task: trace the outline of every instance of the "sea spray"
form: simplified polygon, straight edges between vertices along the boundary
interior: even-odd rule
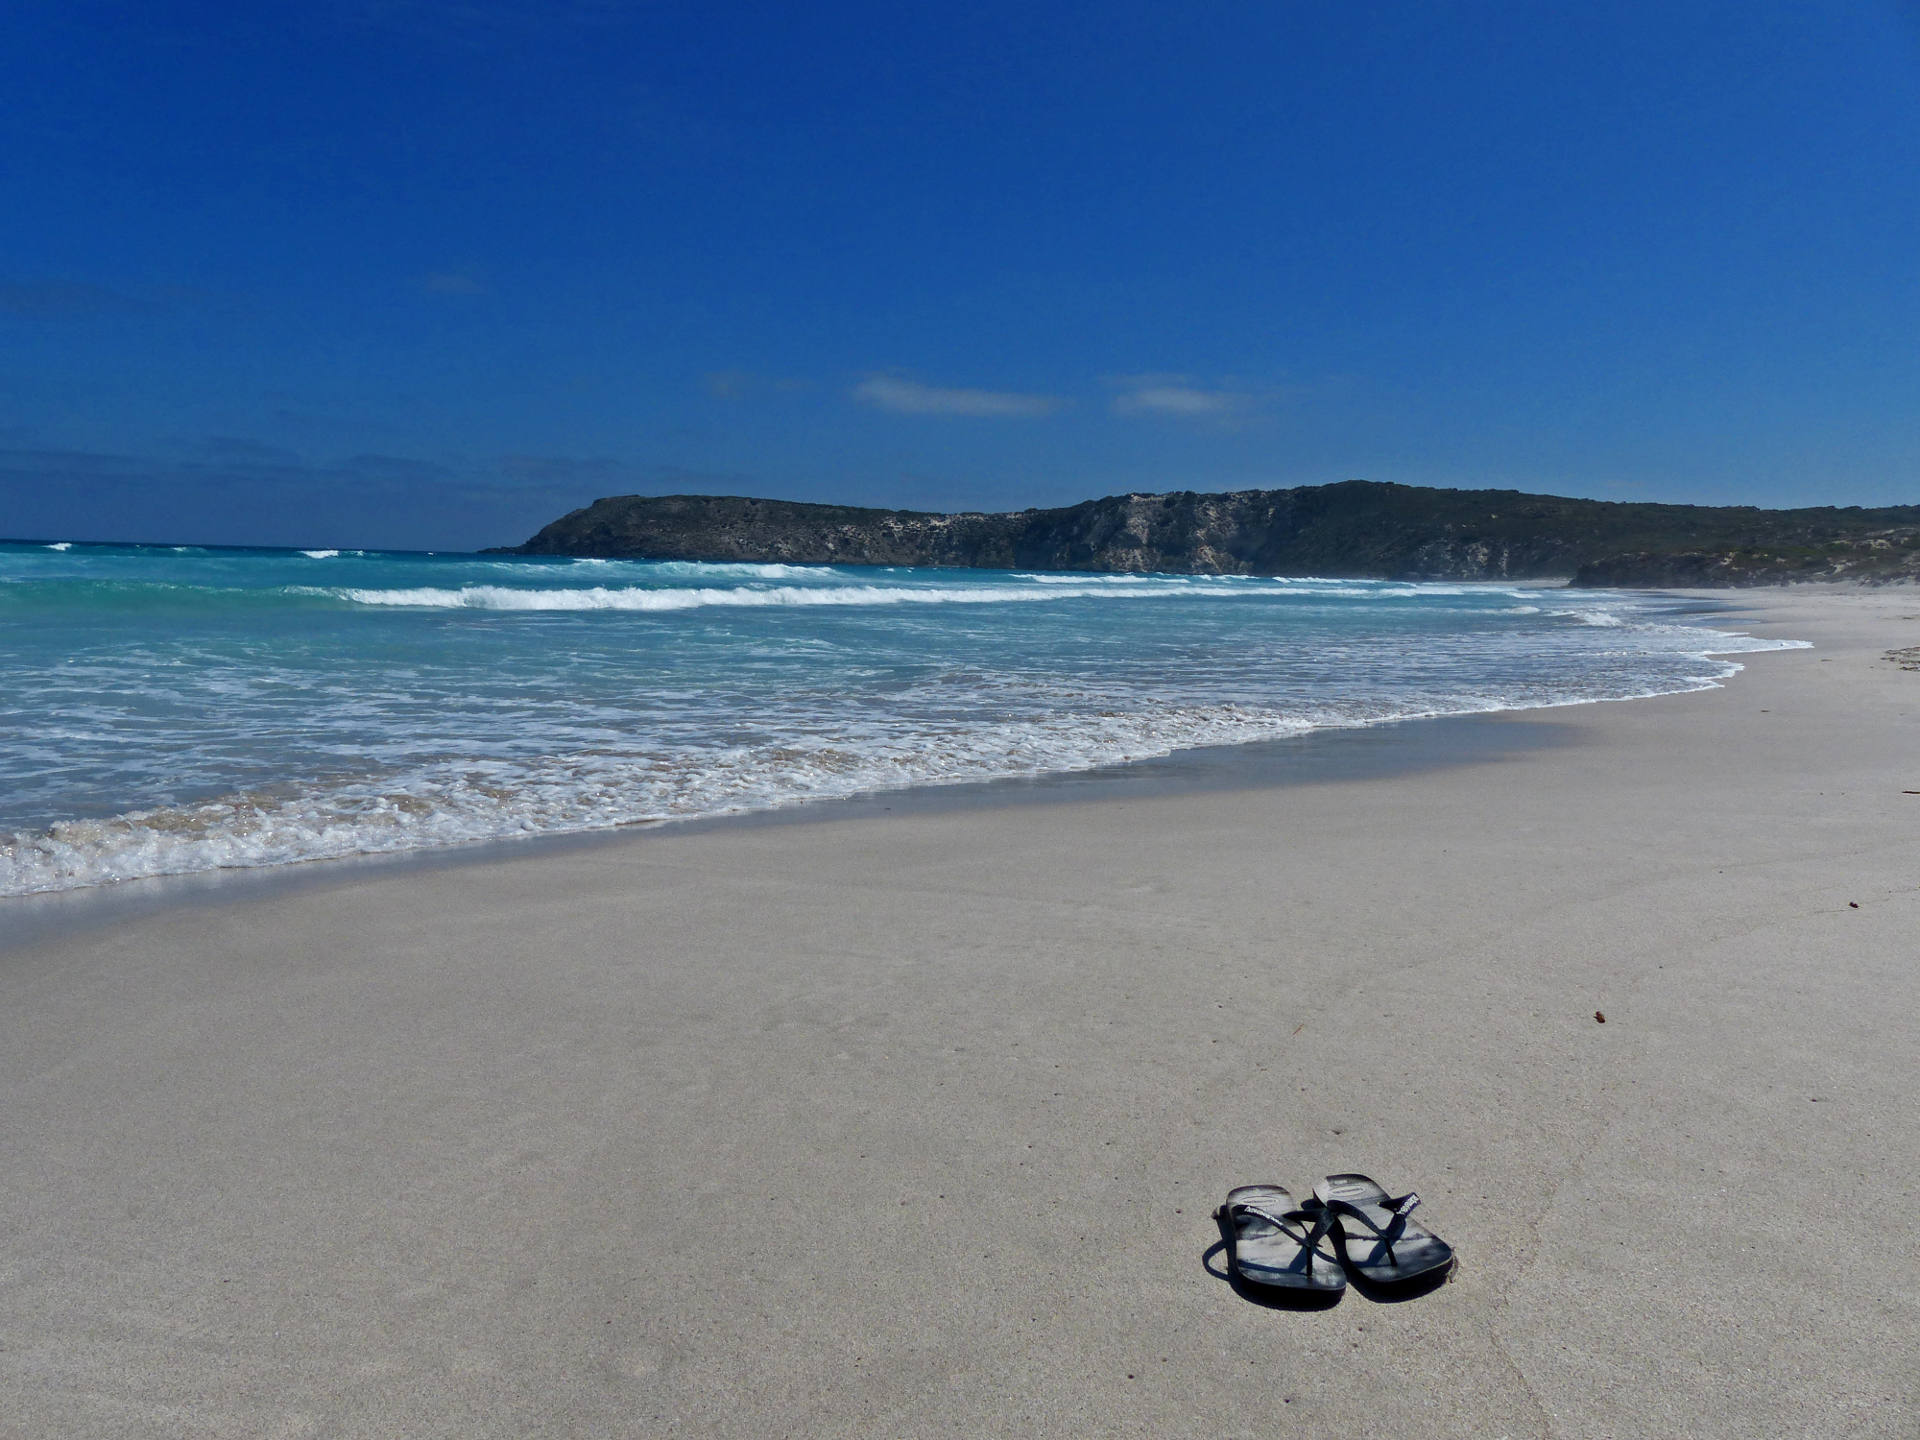
[[[396,554],[0,544],[0,657],[11,682],[0,715],[0,895],[64,889],[140,877],[664,822],[894,789],[1073,771],[1329,728],[1668,693],[1715,684],[1738,668],[1725,656],[1780,645],[1707,627],[1655,596],[1297,578],[1005,573]]]

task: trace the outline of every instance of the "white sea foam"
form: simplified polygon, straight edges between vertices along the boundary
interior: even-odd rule
[[[846,573],[827,566],[790,564],[775,562],[721,562],[656,561],[652,562],[608,562],[643,564],[651,576],[675,579],[722,579],[731,578],[777,580],[781,579],[839,581],[847,578]]]
[[[762,607],[987,604],[1049,602],[1079,598],[1133,598],[1199,596],[1241,596],[1244,592],[1217,586],[1175,586],[1138,590],[1114,589],[1098,585],[1067,587],[980,585],[947,588],[848,584],[838,585],[715,588],[594,587],[535,589],[486,585],[392,589],[347,588],[318,592],[303,588],[301,593],[325,593],[366,606],[513,611],[675,611],[715,606]]]
[[[1550,612],[1553,616],[1576,619],[1586,625],[1607,628],[1618,628],[1626,623],[1616,612],[1599,608],[1555,609]]]
[[[1424,598],[1476,595],[1520,595],[1510,587],[1501,585],[1360,581],[1313,577],[1243,575],[1121,574],[1015,572],[1015,578],[1031,584],[1072,587],[1103,586],[1202,586],[1216,590],[1237,587],[1253,587],[1271,593],[1277,590],[1293,595],[1329,596],[1343,598]]]
[[[1185,583],[1190,577],[1175,575],[1052,573],[1035,572],[1017,572],[1016,578],[1031,583],[1045,585],[1070,585],[1085,586],[1091,583],[1105,585],[1130,585],[1156,583]],[[1217,577],[1223,579],[1238,577]]]
[[[46,545],[47,549],[58,552],[65,552],[71,549],[72,542],[53,542]]]
[[[568,833],[760,810],[887,790],[1089,770],[1160,757],[1185,749],[1277,739],[1323,728],[1350,728],[1443,715],[1546,708],[1715,687],[1741,666],[1712,656],[1801,647],[1804,643],[1674,627],[1687,636],[1703,672],[1613,694],[1462,693],[1440,702],[1329,703],[1284,710],[1245,705],[1149,704],[1135,710],[946,724],[909,733],[795,735],[777,743],[692,747],[647,753],[595,751],[527,759],[486,758],[419,766],[360,781],[230,797],[193,805],[57,824],[42,832],[0,835],[0,895],[66,890],[150,877],[455,845],[510,837]]]
[[[341,552],[337,549],[316,549],[312,550],[303,550],[299,552],[308,558],[318,560],[336,558]]]
[[[56,825],[42,833],[0,837],[0,894],[32,893],[107,884],[129,879],[441,846],[523,835],[564,833],[748,811],[891,789],[1090,769],[1169,754],[1178,749],[1274,738],[1314,728],[1312,718],[1235,706],[1167,707],[1131,713],[953,725],[912,735],[851,741],[798,736],[779,743],[654,754],[587,753],[541,759],[446,762],[357,783],[271,795],[239,795],[201,804]]]
[[[267,558],[164,559],[165,568],[130,586],[121,556],[104,562],[77,635],[97,631],[101,605],[116,605],[111,645],[78,647],[30,628],[10,664],[23,719],[0,737],[0,761],[19,783],[0,795],[0,894],[713,815],[890,789],[1094,768],[1172,752],[1429,715],[1582,703],[1710,686],[1738,669],[1727,656],[1789,644],[1686,625],[1643,596],[1603,593],[1544,597],[1535,589],[1252,577],[955,574],[807,566],[608,561],[585,572],[549,562],[378,556],[350,567],[358,587],[288,586],[284,552]],[[627,626],[513,616],[567,611],[696,612]],[[848,607],[829,625],[794,625],[780,607]],[[489,623],[435,624],[405,611],[497,612]],[[1025,605],[1014,625],[962,607]],[[1213,603],[1143,607],[1102,601],[1211,598]]]

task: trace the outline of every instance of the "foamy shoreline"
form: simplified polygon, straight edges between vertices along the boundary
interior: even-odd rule
[[[351,853],[279,865],[243,866],[151,876],[114,883],[0,896],[0,954],[57,938],[65,931],[116,924],[175,910],[242,904],[377,879],[398,880],[414,873],[589,854],[604,847],[660,843],[713,830],[850,822],[874,818],[1190,795],[1341,781],[1377,780],[1458,764],[1471,764],[1562,742],[1558,706],[1537,710],[1464,713],[1350,728],[1317,730],[1270,740],[1192,748],[1112,766],[864,792],[811,802],[607,828],[503,837],[442,846]]]
[[[1557,742],[1247,788],[1205,785],[1087,799],[696,829],[474,864],[359,873],[234,903],[190,905],[12,951],[0,1021],[0,1195],[13,1261],[0,1285],[0,1420],[24,1434],[1018,1434],[1597,1435],[1906,1434],[1920,1415],[1919,1240],[1884,1217],[1920,1184],[1920,1126],[1911,1105],[1920,811],[1911,739],[1920,679],[1879,658],[1920,634],[1911,594],[1728,595],[1758,633],[1813,640],[1816,650],[1753,655],[1725,689],[1551,712]],[[1418,1301],[1299,1314],[1252,1307],[1207,1273],[1208,1212],[1229,1184],[1352,1169],[1412,1188],[1465,1260],[1456,1282]]]
[[[10,617],[0,660],[16,683],[0,748],[0,896],[676,821],[931,786],[1093,770],[1206,747],[1447,714],[1523,710],[1684,690],[1722,681],[1759,642],[1681,621],[1657,594],[1561,595],[1502,586],[1142,575],[1060,576],[619,562],[600,565],[318,552],[182,556],[150,549],[73,558],[44,552],[11,555],[0,588]]]
[[[60,821],[42,832],[0,833],[0,905],[14,898],[213,873],[277,869],[329,861],[438,852],[514,841],[586,836],[642,827],[722,820],[871,798],[1105,774],[1206,751],[1232,752],[1358,731],[1481,717],[1521,716],[1597,703],[1624,703],[1720,686],[1740,670],[1734,657],[1800,646],[1798,640],[1758,641],[1743,635],[1703,630],[1692,661],[1717,670],[1643,692],[1474,704],[1468,699],[1374,716],[1343,714],[1337,696],[1321,711],[1276,712],[1236,705],[1171,707],[1096,716],[1070,714],[852,748],[810,735],[688,763],[688,756],[586,754],[517,761],[451,760],[393,775],[322,786],[289,784],[109,817]]]

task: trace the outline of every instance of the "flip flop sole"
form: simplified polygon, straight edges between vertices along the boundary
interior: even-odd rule
[[[1358,1215],[1340,1214],[1332,1233],[1342,1262],[1368,1283],[1385,1286],[1403,1284],[1429,1276],[1453,1263],[1456,1254],[1447,1242],[1393,1208],[1397,1202],[1372,1178],[1352,1173],[1329,1176],[1314,1188],[1315,1197],[1323,1204],[1349,1208]],[[1383,1242],[1388,1232],[1393,1231],[1390,1252]]]
[[[1284,1216],[1298,1209],[1291,1193],[1276,1185],[1241,1186],[1229,1192],[1226,1203],[1214,1213],[1228,1235],[1229,1272],[1247,1283],[1271,1289],[1331,1292],[1345,1288],[1348,1279],[1337,1259],[1316,1247],[1310,1249],[1273,1222],[1271,1216]],[[1253,1207],[1254,1214],[1246,1210],[1236,1211],[1236,1206]]]

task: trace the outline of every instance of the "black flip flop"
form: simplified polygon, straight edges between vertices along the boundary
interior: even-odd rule
[[[1414,1191],[1395,1198],[1369,1177],[1357,1174],[1331,1175],[1314,1187],[1314,1198],[1334,1222],[1334,1239],[1342,1260],[1363,1280],[1378,1285],[1395,1285],[1426,1276],[1452,1263],[1455,1257],[1451,1246],[1408,1216],[1420,1202]]]
[[[1344,1289],[1348,1280],[1338,1260],[1323,1244],[1333,1223],[1331,1213],[1319,1207],[1299,1208],[1286,1188],[1275,1185],[1252,1185],[1233,1188],[1215,1214],[1227,1236],[1229,1272],[1252,1285],[1319,1292],[1336,1292]]]

